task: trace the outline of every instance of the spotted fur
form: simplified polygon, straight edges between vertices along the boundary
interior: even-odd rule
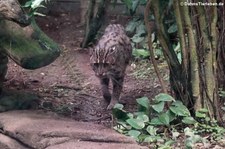
[[[94,71],[96,76],[100,79],[101,86],[104,99],[109,102],[107,109],[111,109],[118,101],[122,90],[125,73],[126,68],[131,58],[132,49],[131,45],[130,40],[126,35],[125,31],[123,26],[118,24],[112,24],[108,26],[107,26],[105,30],[104,34],[100,39],[94,49],[92,50],[90,58],[90,63]],[[109,83],[110,79],[111,79],[113,87],[112,94],[109,91]]]

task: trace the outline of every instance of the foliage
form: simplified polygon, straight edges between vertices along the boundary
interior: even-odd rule
[[[219,89],[219,93],[218,93],[220,97],[222,100],[223,102],[225,98],[225,91],[224,91],[221,89]],[[221,108],[225,113],[225,103],[224,101],[222,106],[221,104]],[[225,121],[225,114],[222,119]]]
[[[174,98],[166,94],[159,94],[154,99],[152,104],[149,103],[149,99],[146,97],[144,97],[137,99],[138,107],[138,112],[133,113],[129,113],[124,110],[122,105],[118,104],[114,107],[113,112],[114,116],[118,119],[118,125],[114,128],[120,132],[130,136],[134,138],[139,142],[145,142],[152,143],[163,140],[167,142],[168,138],[164,138],[165,135],[167,130],[171,130],[171,129],[176,126],[171,124],[175,121],[179,121],[180,125],[181,123],[188,124],[194,124],[195,120],[191,117],[189,112],[185,106],[180,102],[179,101],[175,101]],[[159,128],[162,127],[163,125],[163,133],[159,133]],[[165,105],[170,104],[168,108]],[[122,117],[120,116],[123,115]]]
[[[147,34],[143,20],[139,18],[133,18],[127,25],[125,29],[128,34],[133,35],[133,37],[131,38],[133,49],[133,56],[138,57],[136,58],[141,58],[146,59],[144,58],[149,58],[150,55],[148,50],[147,49],[147,45],[146,36]]]
[[[133,50],[132,54],[135,58],[142,59],[147,59],[150,57],[150,53],[148,49],[147,40],[147,34],[143,19],[138,17],[136,17],[129,21],[125,29],[128,34],[133,36],[131,38],[131,39]],[[156,59],[162,58],[163,56],[162,49],[156,37],[156,33],[154,31],[152,34],[153,43],[154,55]]]
[[[121,0],[126,6],[129,11],[130,14],[133,15],[134,15],[136,11],[138,6],[141,5],[146,4],[146,0]],[[114,4],[115,7],[115,4],[117,1],[118,0],[113,0]]]
[[[131,40],[133,48],[133,53],[132,53],[135,58],[146,59],[150,57],[150,53],[148,49],[147,38],[147,33],[143,18],[139,17],[135,17],[130,21],[129,21],[125,29],[128,34],[131,35],[132,35]],[[173,43],[172,45],[175,52],[180,63],[181,63],[182,59],[181,55],[180,44],[177,40],[176,42],[176,37],[172,37],[175,36],[177,33],[177,25],[173,23],[167,23],[167,24],[169,27],[167,31],[168,33],[171,37],[173,41]],[[163,51],[162,47],[159,42],[156,32],[154,28],[154,16],[150,15],[149,20],[152,20],[152,25],[153,31],[151,37],[152,35],[152,40],[153,44],[152,47],[154,51],[154,56],[156,59],[163,58]],[[167,22],[171,22],[168,20],[164,21]]]
[[[46,3],[50,1],[51,0],[31,0],[27,1],[23,7],[28,8],[29,8],[29,15],[32,16],[37,15],[42,16],[46,16],[44,14],[40,13],[37,12],[39,8],[47,8],[43,5],[44,1]]]
[[[213,119],[212,121],[210,118],[209,116],[208,118],[208,110],[206,109],[200,109],[200,110],[196,112],[196,120],[200,123],[196,123],[195,126],[195,130],[197,134],[211,134],[210,138],[213,140],[217,141],[223,138],[225,133],[225,129],[221,127],[217,124],[217,121]]]
[[[184,143],[186,148],[190,148],[194,146],[195,143],[199,142],[206,143],[207,141],[205,138],[201,137],[202,132],[202,128],[211,132],[215,132],[212,135],[212,139],[216,141],[222,138],[225,131],[225,129],[219,126],[215,123],[210,124],[205,122],[198,122],[200,117],[206,119],[208,122],[208,118],[206,116],[207,111],[203,110],[196,113],[197,121],[192,117],[188,109],[179,101],[175,101],[174,98],[167,94],[162,93],[154,97],[152,104],[147,97],[143,97],[136,100],[138,105],[138,112],[130,113],[124,110],[124,106],[120,104],[116,104],[113,110],[113,114],[117,119],[117,124],[114,128],[119,132],[132,137],[139,143],[157,144],[159,148],[171,148],[171,147],[181,135],[184,131],[185,139]],[[181,128],[185,128],[183,132]],[[192,127],[186,127],[190,125]]]
[[[225,107],[217,108],[219,105],[218,97],[221,96],[221,91],[218,95],[218,86],[224,90],[225,86],[224,71],[224,44],[225,39],[223,34],[224,28],[224,22],[222,18],[224,18],[225,11],[224,7],[210,7],[206,6],[198,7],[190,7],[184,6],[179,1],[165,0],[156,0],[154,1],[146,1],[145,18],[150,18],[146,21],[150,24],[153,18],[156,26],[157,38],[156,40],[160,41],[161,50],[168,65],[170,70],[170,78],[171,88],[176,95],[176,99],[183,101],[185,105],[195,111],[202,107],[207,108],[209,111],[210,118],[214,118],[221,122],[225,119],[220,117],[220,109]],[[133,55],[136,57],[148,57],[147,49],[142,42],[146,43],[147,39],[143,33],[136,32],[132,38],[134,45],[134,50]],[[123,1],[130,9],[135,0],[128,0]],[[133,23],[132,27],[128,27],[134,30],[137,25]],[[151,30],[152,29],[148,29],[150,34]],[[196,16],[202,16],[200,17],[194,17]],[[209,0],[205,2],[210,2]]]

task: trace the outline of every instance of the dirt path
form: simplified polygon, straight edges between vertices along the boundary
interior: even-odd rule
[[[35,70],[24,70],[12,62],[9,63],[9,70],[7,76],[7,80],[5,84],[6,87],[20,90],[33,91],[41,97],[41,103],[40,108],[48,111],[52,111],[69,116],[76,120],[85,121],[92,121],[98,123],[104,124],[107,126],[111,126],[111,111],[106,110],[106,104],[101,95],[99,82],[90,67],[89,62],[89,57],[88,52],[79,48],[83,35],[83,28],[76,25],[79,19],[69,14],[62,14],[59,16],[47,16],[43,18],[38,18],[38,23],[44,32],[58,43],[62,50],[61,56],[54,62],[48,66]],[[137,79],[132,75],[133,71],[131,65],[127,70],[123,92],[121,97],[121,101],[127,110],[132,111],[136,108],[136,98],[144,96],[152,97],[159,92],[160,88],[155,86],[157,82],[153,73],[151,79]]]

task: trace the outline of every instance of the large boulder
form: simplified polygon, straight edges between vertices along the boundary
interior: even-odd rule
[[[134,140],[118,133],[113,130],[100,125],[95,124],[88,122],[80,122],[74,121],[70,119],[62,118],[52,113],[46,113],[42,111],[11,111],[11,112],[0,113],[0,129],[2,134],[4,134],[3,138],[5,138],[4,140],[0,139],[0,147],[4,145],[7,148],[11,149],[15,149],[12,144],[14,141],[14,146],[18,146],[23,145],[24,149],[28,148],[41,149],[106,149],[139,149],[146,148],[136,144]]]
[[[34,19],[32,19],[32,21],[30,25],[26,27],[22,27],[19,25],[13,22],[5,20],[1,20],[0,23],[0,56],[2,52],[6,53],[9,57],[19,65],[24,68],[27,69],[36,69],[47,65],[53,62],[60,54],[60,50],[59,46],[42,31],[37,25]]]

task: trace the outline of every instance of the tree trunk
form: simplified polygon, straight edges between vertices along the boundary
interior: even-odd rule
[[[87,15],[86,28],[85,32],[85,36],[82,42],[81,47],[83,48],[87,47],[90,42],[93,41],[97,33],[104,21],[105,17],[105,11],[110,1],[111,0],[100,0],[100,2],[98,3],[96,3],[96,0],[90,0],[89,3]]]
[[[81,14],[80,15],[80,25],[84,25],[86,22],[87,14],[88,10],[88,6],[90,2],[89,0],[81,0],[80,3]]]
[[[151,4],[151,0],[147,2],[144,14],[144,19],[145,25],[147,29],[148,37],[147,35],[148,39],[148,46],[150,54],[151,59],[153,66],[158,78],[162,88],[162,91],[165,93],[167,93],[167,91],[165,83],[162,77],[161,76],[160,72],[158,68],[157,63],[154,56],[155,55],[154,52],[152,45],[153,45],[151,36],[153,31],[148,19],[150,15],[149,12],[149,11]]]
[[[219,115],[218,92],[218,86],[217,71],[218,73],[216,54],[219,52],[223,53],[224,50],[219,48],[225,47],[221,44],[219,45],[222,47],[218,47],[218,37],[224,38],[224,20],[223,22],[218,22],[217,7],[212,7],[196,6],[198,7],[181,6],[179,1],[173,1],[173,10],[175,15],[177,27],[178,28],[179,40],[181,46],[182,60],[181,65],[179,62],[170,42],[169,35],[167,31],[168,29],[164,22],[169,16],[168,10],[172,11],[169,4],[165,5],[165,1],[163,2],[159,0],[153,0],[152,5],[153,11],[155,16],[157,27],[157,31],[160,43],[163,48],[163,52],[166,60],[168,64],[170,71],[170,78],[171,88],[173,91],[177,100],[182,100],[187,107],[196,111],[202,108],[206,108],[209,112],[209,116],[213,119],[221,120]],[[223,31],[220,36],[218,35],[217,26],[219,23],[223,23],[223,26],[220,26],[220,30]],[[219,65],[221,69],[225,68],[224,63]],[[225,62],[220,57],[219,55],[219,60]],[[181,2],[186,2],[186,0],[182,0]],[[223,17],[225,13],[223,12]],[[192,13],[196,15],[190,14]]]

